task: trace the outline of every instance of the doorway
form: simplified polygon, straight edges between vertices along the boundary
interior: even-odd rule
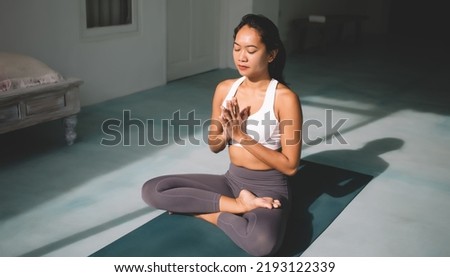
[[[169,81],[208,71],[219,67],[219,40],[220,30],[219,22],[220,18],[219,13],[219,0],[167,0],[167,80]]]

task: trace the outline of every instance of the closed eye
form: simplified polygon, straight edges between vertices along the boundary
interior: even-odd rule
[[[252,45],[247,45],[249,46],[245,46],[245,48],[249,54],[253,54],[257,52],[258,50],[258,48],[256,46]],[[242,46],[238,44],[235,41],[233,50],[236,52],[241,51]]]

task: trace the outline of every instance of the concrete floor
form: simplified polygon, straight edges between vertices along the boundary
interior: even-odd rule
[[[450,81],[449,53],[436,44],[423,45],[375,40],[360,46],[333,47],[327,54],[307,53],[292,55],[287,63],[286,79],[302,100],[305,121],[303,158],[368,174],[376,176],[326,230],[302,255],[307,256],[450,256],[450,175],[448,158],[450,154]],[[219,80],[236,76],[235,70],[218,70],[172,82],[164,86],[84,108],[79,117],[79,139],[73,146],[65,147],[60,122],[51,122],[0,136],[0,256],[87,256],[161,213],[145,205],[140,198],[140,188],[147,179],[161,174],[188,172],[223,173],[228,164],[226,153],[213,155],[205,145],[200,126],[188,139],[186,130],[182,130],[179,141],[170,140],[163,146],[139,145],[136,125],[125,131],[120,145],[106,146],[100,142],[112,142],[113,136],[102,132],[101,125],[110,118],[125,120],[123,111],[130,110],[130,119],[153,120],[155,128],[151,134],[155,139],[177,135],[171,132],[165,136],[164,121],[175,117],[186,118],[191,111],[202,123],[208,118],[213,90]]]

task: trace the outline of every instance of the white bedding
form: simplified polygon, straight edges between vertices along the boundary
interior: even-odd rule
[[[56,83],[63,80],[63,77],[57,72],[42,62],[34,58],[24,55],[4,52],[0,52],[0,92],[2,92],[39,85],[44,84]]]

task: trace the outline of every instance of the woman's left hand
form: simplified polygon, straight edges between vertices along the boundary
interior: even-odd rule
[[[231,101],[227,101],[226,106],[228,107],[223,108],[222,115],[222,122],[224,125],[223,127],[226,132],[232,139],[239,142],[241,138],[246,135],[246,121],[249,116],[250,112],[250,106],[246,107],[241,111],[237,100],[234,96]]]

